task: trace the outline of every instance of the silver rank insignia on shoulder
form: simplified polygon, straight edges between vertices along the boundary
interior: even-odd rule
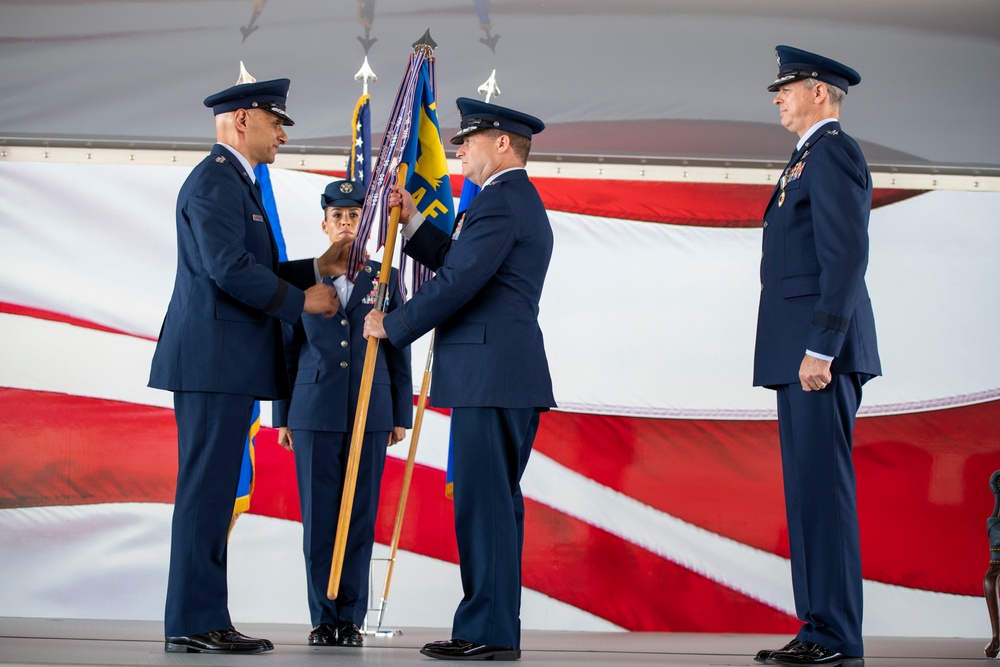
[[[225,157],[220,155],[215,158],[215,162],[219,163],[223,163],[227,162]]]
[[[836,136],[839,134],[839,130],[835,129],[834,129],[827,131],[827,134],[831,135]]]

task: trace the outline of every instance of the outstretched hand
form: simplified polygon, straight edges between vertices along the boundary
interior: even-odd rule
[[[304,291],[305,299],[303,309],[303,313],[316,314],[320,314],[326,317],[332,317],[339,310],[339,298],[335,289],[324,283],[317,283]]]
[[[339,277],[348,273],[348,266],[352,244],[354,240],[354,236],[347,236],[336,239],[330,246],[317,260],[318,268],[321,276]],[[363,265],[363,259],[355,269],[359,270]]]

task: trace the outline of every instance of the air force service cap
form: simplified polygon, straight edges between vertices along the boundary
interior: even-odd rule
[[[542,132],[545,126],[541,120],[535,117],[512,109],[470,98],[461,97],[456,101],[461,117],[460,131],[450,140],[452,144],[462,144],[463,137],[478,131],[488,129],[496,129],[525,137],[531,139],[532,135]]]
[[[794,81],[812,78],[826,83],[841,89],[846,93],[849,87],[860,84],[861,76],[857,71],[843,64],[833,60],[810,52],[784,45],[777,45],[775,49],[775,54],[778,64],[778,78],[767,87],[770,92],[775,92],[785,84]]]
[[[321,196],[321,205],[324,210],[328,207],[362,207],[365,199],[365,190],[358,184],[348,180],[341,180],[332,182],[326,186],[324,193]]]
[[[268,111],[279,117],[285,126],[293,126],[294,122],[285,111],[285,105],[290,84],[290,80],[286,78],[272,80],[247,83],[240,83],[208,97],[204,101],[204,105],[213,109],[215,115],[242,109],[260,108]]]

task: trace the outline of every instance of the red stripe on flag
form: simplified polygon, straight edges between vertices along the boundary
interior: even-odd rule
[[[772,185],[661,182],[531,177],[548,210],[627,220],[710,227],[752,228],[761,226],[764,209],[773,189]],[[873,194],[872,208],[876,208],[917,196],[924,191],[893,189],[878,189]],[[464,179],[451,175],[453,195],[460,196]]]
[[[1000,465],[1000,437],[995,426],[1000,420],[1000,400],[965,407],[902,415],[862,418],[857,421],[854,458],[858,483],[858,501],[865,578],[928,590],[968,595],[980,595],[982,571],[988,552],[984,522],[994,506],[988,491],[989,477]],[[649,419],[551,412],[543,416],[534,448],[567,467],[668,514],[749,545],[787,557],[788,550],[776,422]]]
[[[988,553],[984,522],[993,507],[987,480],[1000,459],[1000,443],[993,427],[1000,416],[1000,401],[921,414],[860,419],[856,447],[865,577],[935,591],[976,595]],[[776,436],[773,422],[725,422],[641,419],[549,412],[542,420],[536,448],[569,468],[682,519],[753,546],[785,543]],[[0,388],[0,424],[9,435],[0,443],[0,507],[121,502],[172,502],[176,472],[176,433],[171,410],[98,399]],[[784,632],[794,629],[783,614],[615,536],[532,500],[526,502],[525,585],[633,630]],[[417,465],[414,476],[400,548],[450,562],[457,562],[451,502],[443,498],[444,471]],[[259,477],[250,512],[290,520],[299,520],[293,457],[275,444],[275,429],[260,430]],[[385,544],[391,539],[404,462],[390,457],[386,466],[376,537]]]
[[[158,339],[132,333],[100,324],[93,321],[75,317],[62,313],[10,303],[0,302],[0,313],[3,313],[68,324],[87,329],[130,336],[154,341]]]
[[[177,469],[176,428],[172,410],[61,394],[0,388],[0,426],[6,435],[0,442],[0,508],[123,502],[173,502]]]

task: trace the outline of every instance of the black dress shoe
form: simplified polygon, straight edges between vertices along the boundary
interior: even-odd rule
[[[336,643],[336,629],[332,624],[322,623],[312,629],[308,637],[308,644],[318,646],[334,646]]]
[[[337,638],[336,643],[340,646],[344,646],[359,647],[363,645],[363,639],[358,625],[350,621],[342,621],[338,623],[337,632]]]
[[[448,660],[475,660],[514,661],[520,659],[521,649],[510,647],[492,646],[474,643],[458,639],[428,643],[421,649],[420,653],[433,658]]]
[[[771,658],[773,654],[780,652],[785,652],[790,650],[800,643],[798,639],[793,639],[780,649],[765,649],[758,652],[754,658],[754,661],[763,664],[773,664]]]
[[[266,640],[251,638],[237,632],[232,628],[218,631],[214,631],[187,636],[173,637],[165,637],[165,652],[206,653],[260,653],[273,649],[273,644]]]
[[[270,640],[264,639],[257,639],[249,637],[243,634],[236,630],[234,626],[230,625],[228,629],[229,631],[242,640],[249,641],[259,641],[264,645],[267,650],[271,650],[274,648],[273,644]]]
[[[775,663],[781,665],[814,665],[852,667],[864,667],[864,657],[847,656],[841,653],[833,651],[817,644],[807,641],[801,642],[792,648],[772,653],[771,660]]]

